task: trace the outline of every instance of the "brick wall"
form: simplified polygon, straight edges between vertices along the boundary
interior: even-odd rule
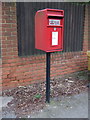
[[[2,64],[1,53],[1,49],[0,50],[0,92],[2,88]],[[2,3],[0,1],[0,23],[2,23]],[[0,49],[1,47],[1,43],[2,35],[2,24],[0,24]],[[1,95],[1,91],[0,93]]]
[[[90,3],[88,6],[88,49],[90,52],[90,33],[89,35],[90,31]]]
[[[46,58],[45,55],[32,56],[28,57],[19,57],[18,54],[17,34],[17,30],[16,11],[16,4],[14,3],[2,3],[2,86],[3,90],[13,88],[18,86],[30,84],[36,82],[45,81],[45,67],[46,69],[45,62]],[[55,53],[54,52],[51,56],[51,79],[59,77],[61,75],[62,75],[82,70],[87,69],[87,58],[86,54],[87,48],[87,31],[88,33],[87,26],[88,28],[87,19],[87,6],[86,8],[85,21],[84,25],[85,27],[84,36],[83,51],[81,52],[75,52],[71,53],[71,52],[63,54]]]
[[[90,28],[88,27],[89,25],[89,18],[88,20],[89,16],[89,5],[86,5],[85,12],[85,17],[84,30],[84,39],[83,46],[83,50],[85,53],[88,49],[88,43],[89,37],[88,34],[89,36],[88,32]]]

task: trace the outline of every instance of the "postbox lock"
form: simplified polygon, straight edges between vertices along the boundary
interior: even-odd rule
[[[56,27],[54,27],[54,32],[56,29]]]

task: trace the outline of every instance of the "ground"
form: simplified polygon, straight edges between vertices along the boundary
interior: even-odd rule
[[[36,112],[41,110],[41,111],[46,109],[47,105],[48,105],[45,101],[45,91],[46,87],[45,86],[45,82],[41,82],[43,83],[37,83],[32,85],[24,86],[20,86],[12,90],[3,91],[3,96],[6,97],[4,96],[12,97],[11,101],[9,102],[8,103],[6,107],[3,107],[2,112],[3,117],[11,117],[12,112],[13,113],[14,113],[12,117],[19,118],[27,118],[34,114],[34,118],[36,115],[36,118],[38,114],[35,114]],[[68,75],[60,76],[56,79],[51,79],[51,98],[51,104],[50,102],[51,106],[54,100],[55,102],[54,107],[56,106],[56,102],[60,104],[60,105],[63,103],[59,102],[63,99],[64,96],[64,98],[63,102],[65,99],[72,98],[72,104],[75,97],[76,99],[75,95],[76,96],[80,95],[78,96],[81,98],[86,97],[88,92],[88,88],[87,86],[88,84],[87,71],[82,71],[74,73]],[[10,114],[10,115],[7,115],[7,113]],[[67,107],[68,109],[68,105],[66,105]],[[84,97],[81,97],[79,96],[83,96]],[[82,109],[81,107],[80,109]],[[45,117],[45,114],[44,115]]]

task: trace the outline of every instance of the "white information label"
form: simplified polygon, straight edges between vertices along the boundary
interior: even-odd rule
[[[52,45],[58,45],[58,32],[52,32]]]
[[[49,25],[60,25],[60,20],[57,20],[49,19]]]

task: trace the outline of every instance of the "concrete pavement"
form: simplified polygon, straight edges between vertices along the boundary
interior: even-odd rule
[[[84,93],[80,93],[80,94],[68,97],[63,97],[51,99],[51,103],[46,105],[46,107],[38,112],[36,112],[32,114],[24,116],[26,118],[88,118],[88,93],[86,92]],[[15,118],[17,117],[14,112],[7,109],[5,109],[7,105],[8,102],[12,100],[12,97],[4,97],[2,98],[3,100],[3,105],[2,103],[4,110],[3,108],[2,117],[5,118]],[[0,107],[1,109],[1,105]]]
[[[54,99],[53,101],[52,99],[50,105],[48,104],[44,109],[40,111],[36,114],[31,114],[33,115],[28,116],[28,118],[88,118],[88,93],[84,93],[76,95],[69,97],[65,97],[59,98],[59,100],[57,101]]]

